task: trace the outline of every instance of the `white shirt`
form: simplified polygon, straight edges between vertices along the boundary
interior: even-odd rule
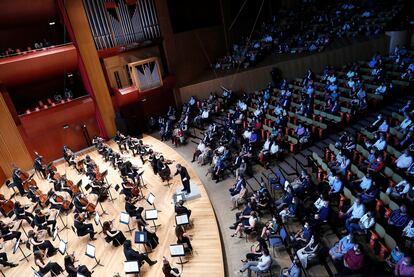
[[[199,145],[197,147],[197,149],[201,152],[203,152],[206,147],[204,143],[203,142],[199,143]]]
[[[326,79],[332,83],[334,83],[336,81],[336,77],[333,75],[331,76],[330,76]]]
[[[365,209],[364,204],[360,203],[358,206],[356,202],[354,202],[354,204],[348,209],[347,214],[350,214],[350,217],[353,218],[362,218],[365,212]]]
[[[209,116],[209,111],[208,110],[204,110],[202,113],[202,118],[207,119]]]
[[[382,121],[384,122],[378,127],[378,131],[386,133],[387,131],[388,133],[389,126],[387,122],[386,121]]]
[[[413,162],[413,158],[405,153],[404,152],[396,161],[396,165],[398,168],[405,169],[409,167]]]
[[[375,223],[375,218],[373,217],[369,218],[368,215],[368,213],[366,213],[359,221],[359,225],[364,229],[368,229],[374,225]]]
[[[270,140],[266,140],[264,144],[263,149],[265,151],[269,151],[270,147],[271,140],[270,142]]]
[[[243,135],[245,139],[249,139],[252,133],[252,131],[247,130],[245,131],[244,131]]]
[[[371,188],[373,182],[371,178],[366,178],[368,177],[364,176],[361,179],[360,188],[364,190],[366,190],[370,189],[370,186]]]
[[[412,122],[410,118],[406,118],[400,123],[400,127],[401,129],[405,129],[410,125],[411,125]]]
[[[395,187],[399,190],[402,188],[403,189],[399,192],[400,196],[401,194],[405,194],[409,192],[410,188],[411,188],[409,183],[405,180],[400,181]]]
[[[410,238],[414,237],[414,227],[412,226],[413,224],[413,220],[410,220],[409,224],[405,227],[403,231],[403,235],[408,237]]]
[[[324,200],[322,198],[318,198],[314,203],[314,206],[318,209],[316,210],[320,210],[324,205]]]
[[[379,150],[379,151],[383,151],[386,147],[386,142],[385,140],[380,138],[381,139],[379,139],[375,142],[373,146]]]
[[[270,255],[267,256],[263,255],[259,258],[259,261],[257,265],[257,266],[259,270],[263,271],[268,270],[271,264],[272,259]]]
[[[279,152],[279,147],[277,143],[272,143],[270,150],[271,155],[272,154],[277,154],[275,153]]]

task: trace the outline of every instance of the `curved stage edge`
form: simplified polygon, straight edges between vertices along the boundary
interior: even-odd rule
[[[185,258],[190,261],[183,265],[182,277],[190,277],[201,276],[206,273],[212,277],[224,277],[225,273],[222,247],[218,225],[212,205],[203,184],[189,163],[171,147],[151,136],[143,136],[144,144],[149,144],[154,151],[162,153],[167,159],[175,161],[170,167],[173,175],[175,171],[175,164],[180,163],[186,167],[191,178],[191,184],[197,184],[201,197],[189,201],[185,204],[192,212],[191,218],[194,226],[187,232],[193,237],[192,244],[194,250],[193,255]],[[179,258],[171,258],[168,245],[176,243],[174,228],[175,224],[175,216],[172,198],[177,188],[182,188],[179,176],[175,176],[170,182],[171,186],[165,186],[159,177],[154,175],[148,161],[143,165],[138,156],[134,158],[131,153],[125,153],[123,156],[144,170],[143,179],[148,188],[143,191],[145,197],[150,191],[156,196],[155,205],[160,212],[155,223],[162,225],[156,230],[161,243],[148,256],[153,260],[158,260],[157,264],[151,267],[146,264],[142,267],[140,277],[158,277],[163,276],[162,269],[162,257],[165,256],[170,261],[171,265],[181,270],[181,266],[177,264]],[[123,269],[124,254],[122,246],[116,248],[105,243],[103,235],[99,235],[97,240],[90,242],[96,246],[96,256],[104,266],[95,267],[93,276],[112,276],[118,272],[121,276],[125,276]],[[84,264],[91,268],[95,265],[95,261],[85,256],[85,247],[89,241],[87,237],[78,238],[71,229],[62,230],[59,234],[62,239],[68,242],[68,253],[74,252],[80,264]],[[120,212],[124,210],[124,200],[111,188],[112,197],[117,198],[113,203],[108,200],[102,204],[108,215],[102,215],[101,222],[114,219],[114,226],[123,231],[127,238],[133,240],[132,235],[127,232],[128,226],[119,223]],[[96,150],[88,149],[79,156],[89,155],[94,159],[102,172],[108,168],[108,181],[112,184],[120,184],[121,180],[117,171],[112,168],[109,163],[105,163]],[[9,269],[0,268],[6,276],[14,277],[21,276],[32,276],[34,263],[32,254],[28,262],[24,261],[20,262],[18,267]],[[83,187],[87,184],[87,176],[77,174],[75,170],[67,167],[63,162],[57,163],[58,172],[62,174],[66,173],[69,179],[75,182],[83,179]],[[2,251],[7,252],[10,261],[17,261],[24,256],[20,253],[12,254],[13,243],[9,242],[5,246]],[[51,184],[44,180],[40,180],[37,176],[35,178],[41,190],[46,191],[51,188]],[[63,256],[59,253],[51,259],[63,266]],[[73,212],[62,220],[71,227],[73,221]],[[144,199],[136,204],[147,209],[152,209]],[[119,151],[117,145],[112,140],[107,142],[114,150]],[[0,189],[7,197],[11,194],[5,185]],[[144,247],[133,243],[134,248],[144,253]],[[17,197],[18,200],[24,203],[29,203],[29,199]],[[22,249],[27,253],[32,253],[23,244]],[[52,243],[57,247],[59,243],[57,239]],[[136,228],[135,223],[130,222],[131,228]],[[96,231],[102,230],[93,223]],[[61,229],[62,222],[58,219],[58,224]],[[24,224],[25,229],[28,230],[28,225]],[[98,204],[97,210],[102,212]],[[149,221],[149,227],[153,224]]]

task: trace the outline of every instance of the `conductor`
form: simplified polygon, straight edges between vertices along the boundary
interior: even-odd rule
[[[183,185],[183,189],[180,191],[186,191],[187,194],[190,194],[191,190],[190,185],[190,177],[185,167],[181,166],[181,164],[177,164],[176,166],[177,170],[175,174],[173,175],[175,176],[179,174],[180,174],[181,180]]]

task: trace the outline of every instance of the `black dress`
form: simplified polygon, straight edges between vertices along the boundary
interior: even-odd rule
[[[122,232],[120,230],[115,236],[111,236],[107,234],[107,236],[105,239],[108,243],[112,242],[113,246],[117,247],[124,244],[126,238]],[[113,235],[118,231],[106,231],[112,234],[110,235]]]

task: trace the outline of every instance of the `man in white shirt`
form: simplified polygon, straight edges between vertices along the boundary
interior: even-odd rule
[[[244,264],[240,271],[241,272],[248,270],[248,276],[251,277],[251,272],[261,273],[266,271],[271,267],[272,263],[272,258],[269,253],[269,249],[263,249],[262,254],[258,261],[250,261]]]
[[[387,147],[387,143],[385,139],[383,134],[381,132],[379,139],[373,144],[373,148],[374,147],[379,151],[383,151]]]
[[[359,222],[359,219],[362,218],[365,212],[365,207],[360,198],[358,197],[356,197],[353,204],[348,210],[345,214],[342,214],[342,217],[346,218],[345,226],[346,224],[346,226],[352,224],[350,223],[355,223]]]
[[[408,150],[405,150],[403,154],[395,161],[396,167],[401,169],[405,169],[409,168],[412,163],[413,163],[413,159],[411,155],[409,154]]]
[[[386,194],[391,196],[394,198],[401,198],[407,194],[410,191],[411,187],[410,183],[408,183],[405,179],[401,181],[393,187],[388,187],[386,191]]]
[[[350,187],[357,190],[358,191],[366,191],[370,189],[373,183],[373,181],[371,177],[369,172],[360,179],[355,180],[351,182]],[[359,182],[359,189],[357,186]]]
[[[371,228],[375,223],[375,218],[372,212],[370,211],[363,215],[357,223],[350,223],[346,225],[346,228],[349,233],[352,233],[356,231],[363,231],[365,232]]]

